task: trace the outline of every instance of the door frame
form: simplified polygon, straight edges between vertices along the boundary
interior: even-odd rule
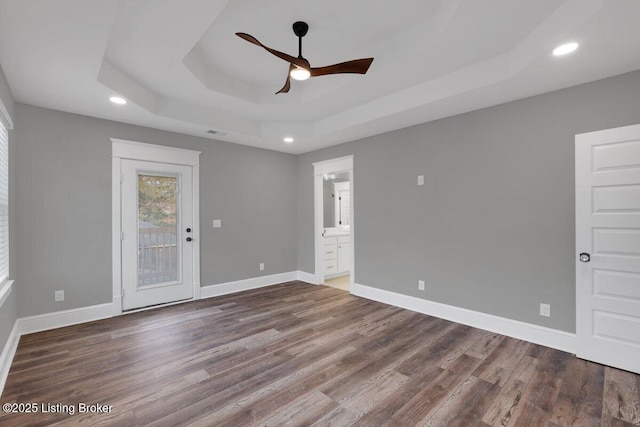
[[[355,273],[356,269],[355,256],[355,230],[354,199],[354,190],[353,155],[313,163],[314,171],[314,237],[315,259],[315,267],[314,278],[315,284],[323,284],[325,280],[324,271],[324,256],[323,245],[324,245],[322,233],[324,228],[323,219],[324,215],[323,196],[323,177],[325,174],[338,173],[348,173],[350,186],[350,219],[351,249],[350,292],[353,290],[355,282]]]
[[[200,280],[199,187],[199,161],[200,151],[191,150],[126,140],[111,138],[112,146],[112,288],[113,316],[123,314],[122,301],[122,229],[121,206],[122,160],[135,160],[188,166],[192,168],[193,216],[193,260],[192,264],[193,282],[193,298],[187,301],[200,299]],[[129,310],[127,313],[148,309],[144,308],[135,310]],[[162,305],[177,304],[173,302]]]

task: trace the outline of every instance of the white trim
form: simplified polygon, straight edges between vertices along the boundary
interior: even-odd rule
[[[323,175],[331,173],[340,173],[345,172],[349,174],[350,192],[350,233],[352,237],[351,254],[350,287],[355,284],[355,219],[354,210],[355,206],[354,199],[355,190],[354,185],[354,174],[353,170],[354,158],[353,154],[342,157],[313,163],[314,171],[314,242],[315,278],[312,283],[324,283],[325,279],[324,271],[323,232],[324,228],[323,219]]]
[[[202,287],[201,292],[201,299],[230,294],[247,290],[255,289],[274,285],[292,281],[298,280],[298,272],[293,271],[289,272],[259,277],[212,285]]]
[[[296,280],[303,281],[303,282],[317,285],[321,283],[317,280],[317,277],[313,274],[301,271],[297,271],[296,274]]]
[[[640,132],[640,124],[632,125],[584,133],[576,135],[576,142],[587,145],[590,144],[600,144],[609,141],[614,141],[637,140],[637,136]]]
[[[115,138],[111,138],[112,144],[112,156],[122,158],[163,163],[177,164],[189,166],[199,166],[199,157],[202,152],[193,150],[172,147],[119,139]]]
[[[316,162],[312,164],[314,168],[314,175],[321,175],[340,172],[347,171],[353,169],[353,155],[349,155],[343,157]]]
[[[199,165],[192,165],[192,210],[193,224],[192,228],[193,244],[193,251],[192,260],[193,266],[192,279],[194,283],[193,297],[194,301],[200,299],[201,294],[200,263],[200,252],[201,248],[200,243],[200,218],[199,191],[200,187],[199,180]]]
[[[103,304],[78,308],[55,312],[21,318],[17,320],[20,335],[22,335],[49,330],[72,325],[113,317],[113,303]]]
[[[73,309],[21,318],[17,319],[0,356],[0,395],[1,395],[21,336],[27,334],[49,330],[72,325],[113,317],[113,312],[112,303],[91,306]]]
[[[114,138],[110,138],[112,142],[112,296],[112,303],[113,317],[122,314],[122,242],[121,238],[122,226],[121,209],[122,159],[135,160],[190,166],[192,170],[193,212],[193,228],[194,250],[192,263],[193,273],[193,298],[186,301],[199,300],[201,290],[200,281],[200,239],[199,227],[195,224],[200,224],[199,207],[199,161],[200,151],[158,145]]]
[[[324,255],[322,244],[323,244],[322,237],[324,227],[323,220],[323,176],[317,173],[314,177],[314,271],[315,269],[313,283],[324,283],[324,262],[323,253]]]
[[[17,319],[0,355],[0,395],[1,397],[10,369],[11,365],[17,349],[20,337],[18,323]]]
[[[502,317],[462,308],[418,298],[355,283],[351,288],[351,294],[428,315],[440,318],[527,341],[571,353],[575,353],[576,345],[576,335],[571,333]]]
[[[0,309],[10,294],[12,290],[12,288],[14,281],[12,280],[6,280],[4,283],[0,284]]]
[[[121,229],[122,231],[121,216],[121,159],[118,157],[112,157],[112,275],[113,315],[115,316],[122,313],[122,271],[121,256],[122,250]]]

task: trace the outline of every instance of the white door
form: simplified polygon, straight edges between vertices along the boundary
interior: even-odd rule
[[[122,264],[123,310],[127,310],[193,298],[193,212],[192,167],[179,165],[131,160],[122,160],[122,199],[121,203],[122,233]]]
[[[576,268],[578,357],[630,371],[640,373],[640,125],[576,135]]]

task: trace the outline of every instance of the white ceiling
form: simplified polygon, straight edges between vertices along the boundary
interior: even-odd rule
[[[640,1],[636,0],[373,0],[281,0],[274,2],[247,0],[0,0],[0,61],[16,101],[49,108],[292,153],[301,153],[431,120],[640,69]],[[267,46],[297,56],[297,40],[290,27],[295,20],[308,21],[310,29],[303,42],[303,54],[316,67],[364,57],[376,58],[366,75],[331,75],[293,83],[289,94],[274,95],[284,82],[289,64],[235,36],[236,31],[250,33]],[[560,58],[551,55],[552,48],[569,40],[582,44],[576,53]],[[107,99],[117,93],[130,100],[126,106],[114,106]],[[293,144],[283,143],[285,135],[296,138]],[[210,137],[209,128],[223,133]]]

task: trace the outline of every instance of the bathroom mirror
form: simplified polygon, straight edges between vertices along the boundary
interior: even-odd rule
[[[349,174],[345,173],[327,174],[323,176],[323,206],[324,228],[337,228],[348,229],[350,225],[350,191]]]

